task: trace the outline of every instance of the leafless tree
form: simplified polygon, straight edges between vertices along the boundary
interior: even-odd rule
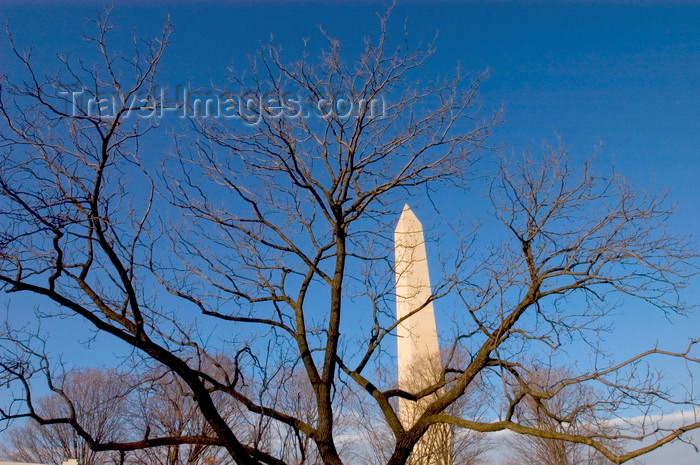
[[[443,187],[456,194],[476,178],[474,165],[497,118],[478,116],[475,95],[481,79],[416,80],[433,49],[392,48],[384,15],[378,37],[366,40],[361,56],[348,63],[338,41],[329,36],[318,59],[306,51],[300,60],[288,63],[274,44],[263,48],[244,72],[231,72],[241,106],[226,104],[227,119],[200,114],[209,104],[201,102],[188,130],[181,130],[159,173],[142,151],[159,119],[135,117],[131,110],[151,114],[156,74],[171,32],[169,25],[153,42],[134,41],[134,56],[116,56],[110,47],[108,22],[98,20],[97,48],[100,62],[90,67],[63,59],[63,75],[42,78],[26,54],[16,52],[29,77],[19,86],[2,79],[0,146],[1,281],[8,292],[43,299],[41,317],[56,311],[89,323],[100,335],[132,348],[135,371],[155,367],[177,380],[179,392],[207,424],[204,430],[135,428],[128,439],[100,439],[73,415],[57,418],[41,414],[31,395],[40,375],[52,380],[44,355],[14,329],[3,338],[2,379],[17,399],[0,410],[3,419],[29,418],[41,424],[68,424],[95,451],[131,452],[180,445],[221,447],[236,464],[277,464],[316,461],[329,465],[343,464],[343,446],[356,439],[340,433],[341,419],[358,412],[348,399],[362,395],[390,430],[393,441],[387,465],[403,465],[427,429],[438,424],[480,433],[502,430],[589,445],[613,463],[623,463],[676,439],[700,425],[697,421],[669,430],[648,427],[603,438],[597,433],[558,431],[519,421],[516,412],[527,396],[513,395],[508,379],[526,380],[527,354],[558,351],[565,340],[587,341],[611,314],[610,296],[627,296],[671,314],[685,310],[678,296],[695,255],[685,240],[665,234],[663,226],[669,210],[660,196],[635,190],[616,176],[597,176],[589,163],[571,169],[563,150],[554,150],[538,162],[530,157],[501,164],[488,193],[503,233],[488,236],[496,242],[483,257],[466,246],[475,239],[464,233],[442,280],[436,280],[431,301],[457,306],[451,354],[468,353],[464,359],[448,355],[436,383],[414,394],[372,377],[376,369],[394,365],[388,354],[395,330],[391,229],[405,196]],[[636,406],[648,415],[669,408],[697,409],[694,397],[671,397],[657,378],[642,375],[639,368],[655,355],[685,362],[694,370],[694,341],[678,352],[654,347],[627,360],[613,361],[594,343],[589,349],[600,356],[558,386],[597,385],[606,393],[596,404],[621,418]],[[111,104],[75,109],[72,92],[59,92],[67,76],[95,96],[112,95]],[[413,426],[405,429],[398,419],[397,398],[431,400]],[[488,392],[489,416],[451,408],[477,391]],[[283,398],[285,385],[298,377],[313,394],[298,401]],[[651,442],[624,452],[608,444],[633,437]],[[223,405],[233,405],[238,413],[232,419]],[[218,362],[223,352],[231,363]]]
[[[193,436],[211,433],[210,427],[200,413],[189,389],[182,381],[167,370],[153,369],[141,376],[132,401],[128,406],[127,413],[131,430],[136,431],[144,431],[146,436],[161,437]],[[160,447],[148,448],[135,452],[129,457],[130,463],[156,465],[226,465],[231,463],[230,459],[220,447],[204,444],[170,444]],[[231,426],[241,425],[234,416],[239,413],[236,409],[236,405],[221,399],[214,398],[218,409]]]
[[[526,374],[528,382],[521,382],[521,379],[513,379],[513,397],[523,397],[518,406],[517,416],[519,423],[545,430],[604,438],[620,433],[619,426],[607,421],[608,409],[596,410],[599,406],[596,393],[578,385],[561,389],[560,385],[569,378],[565,370],[549,367],[533,368]],[[604,465],[612,463],[597,451],[582,444],[553,439],[523,435],[513,435],[508,442],[508,454],[512,464],[531,465]]]
[[[45,418],[75,418],[78,424],[92,436],[103,442],[113,442],[134,439],[133,432],[143,432],[147,436],[179,436],[195,435],[209,432],[207,424],[199,413],[186,387],[168,371],[152,370],[138,375],[103,369],[86,369],[69,372],[60,378],[60,385],[53,387],[54,393],[40,398],[36,403],[38,415]],[[116,451],[94,452],[69,423],[61,422],[44,425],[30,418],[26,425],[10,430],[8,445],[2,449],[5,456],[14,461],[59,464],[71,458],[77,458],[80,464],[91,465],[122,464],[182,465],[224,465],[231,462],[219,447],[200,444],[180,444],[155,447],[120,455]],[[234,405],[222,405],[218,407],[226,416],[232,426],[236,424]]]
[[[68,373],[60,379],[53,395],[46,396],[37,401],[37,414],[47,418],[68,418],[74,415],[81,425],[93,436],[104,442],[123,440],[127,435],[125,424],[126,417],[118,412],[127,410],[130,384],[123,375],[111,370],[87,369]],[[69,424],[61,422],[44,426],[30,419],[26,425],[10,431],[7,445],[2,450],[8,459],[20,462],[29,462],[59,465],[71,458],[77,459],[81,465],[101,465],[110,463],[119,464],[119,455],[114,452],[94,452]]]

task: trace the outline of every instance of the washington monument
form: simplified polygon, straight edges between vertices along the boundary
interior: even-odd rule
[[[394,233],[395,253],[397,319],[401,321],[397,328],[398,379],[399,389],[414,393],[436,383],[440,379],[441,367],[440,354],[434,313],[426,250],[422,225],[410,208],[405,205]],[[448,425],[435,425],[430,428],[416,445],[408,463],[412,465],[452,465],[452,438]],[[410,428],[422,413],[429,402],[435,398],[435,394],[415,402],[404,398],[399,398],[399,415],[404,428]]]

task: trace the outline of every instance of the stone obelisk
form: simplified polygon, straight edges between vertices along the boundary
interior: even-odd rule
[[[397,317],[400,321],[397,328],[398,350],[398,373],[399,389],[415,393],[437,382],[441,371],[441,366],[438,339],[433,305],[430,299],[432,295],[428,269],[427,256],[422,225],[410,208],[405,205],[394,233]],[[409,465],[452,465],[452,436],[447,425],[435,425],[430,428],[415,447],[409,461]],[[436,395],[415,401],[399,398],[399,413],[400,419],[405,428],[410,428]]]

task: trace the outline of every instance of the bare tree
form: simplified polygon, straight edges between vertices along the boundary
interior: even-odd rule
[[[69,373],[61,378],[54,394],[42,398],[37,401],[37,414],[49,418],[69,418],[73,416],[93,437],[105,442],[124,440],[128,435],[125,427],[126,417],[119,413],[127,410],[130,385],[123,375],[111,370],[86,369]],[[30,419],[26,425],[12,430],[8,436],[8,443],[4,448],[4,453],[10,460],[58,465],[72,458],[77,459],[81,465],[101,465],[111,463],[119,463],[119,455],[114,452],[94,452],[69,424],[61,422],[44,426]]]
[[[563,150],[545,154],[542,161],[503,162],[490,189],[491,204],[504,232],[484,257],[466,248],[475,239],[464,233],[442,280],[436,281],[430,300],[458,305],[450,354],[467,353],[465,358],[447,356],[436,383],[416,393],[404,392],[372,375],[394,363],[387,354],[395,330],[391,229],[404,197],[439,187],[463,189],[473,181],[473,168],[497,117],[479,118],[474,99],[481,79],[414,80],[433,51],[391,47],[384,15],[377,39],[367,39],[357,60],[346,62],[338,41],[328,36],[318,59],[308,53],[288,64],[274,45],[263,48],[244,72],[231,74],[242,94],[227,99],[219,118],[210,118],[201,110],[213,106],[200,100],[190,128],[179,135],[159,174],[141,150],[158,120],[151,116],[158,68],[171,32],[169,25],[153,42],[136,42],[133,57],[117,56],[110,50],[108,22],[98,21],[96,66],[64,62],[63,75],[43,79],[27,55],[16,52],[29,77],[19,86],[2,79],[0,145],[1,281],[8,292],[44,299],[41,316],[57,311],[89,323],[103,338],[111,338],[132,349],[136,372],[156,367],[178,382],[175,394],[207,424],[203,429],[134,427],[129,438],[104,439],[89,431],[75,414],[59,418],[41,413],[31,395],[40,375],[52,381],[45,357],[14,329],[5,335],[1,360],[2,380],[17,399],[0,410],[3,419],[29,418],[41,424],[68,424],[93,450],[129,453],[162,447],[218,447],[239,464],[343,463],[345,446],[357,440],[341,433],[342,418],[359,412],[349,400],[360,395],[391,431],[392,445],[386,464],[403,465],[427,429],[439,424],[482,434],[501,430],[588,445],[613,463],[627,462],[700,426],[698,421],[668,430],[643,424],[640,430],[607,436],[586,431],[562,431],[518,421],[518,407],[527,396],[513,394],[508,380],[525,379],[529,353],[557,353],[565,339],[586,341],[612,313],[607,296],[624,295],[672,314],[685,310],[678,296],[695,255],[685,240],[667,235],[662,227],[669,212],[661,196],[636,191],[618,177],[598,177],[587,163],[570,170]],[[697,409],[696,399],[672,397],[659,381],[637,369],[655,355],[696,365],[693,340],[686,349],[673,352],[654,347],[627,360],[613,361],[593,343],[589,349],[600,356],[558,386],[597,385],[606,393],[596,404],[621,418],[636,407],[649,416],[670,407]],[[402,427],[396,408],[398,398],[430,401],[410,429]],[[58,92],[66,75],[96,98],[93,107],[74,106],[72,92]],[[464,398],[488,391],[488,412],[452,408]],[[298,379],[313,395],[285,400],[284,384]],[[624,453],[609,444],[634,438],[651,442]],[[236,405],[233,419],[225,405]],[[150,118],[135,118],[134,109]],[[219,363],[221,352],[231,363]]]
[[[190,393],[180,380],[165,370],[152,370],[139,375],[103,369],[74,370],[61,377],[57,386],[53,387],[54,393],[36,400],[37,414],[45,418],[72,418],[93,437],[102,442],[114,442],[134,439],[134,432],[144,432],[145,436],[184,436],[208,433],[209,427],[198,411]],[[116,451],[94,452],[70,424],[64,421],[43,425],[30,418],[25,425],[9,431],[9,444],[2,450],[10,460],[55,464],[59,465],[71,458],[76,458],[80,464],[91,465],[122,464],[182,465],[224,465],[231,462],[219,447],[203,444],[178,444],[155,447],[120,455]],[[241,424],[233,417],[236,413],[235,404],[218,406],[232,425]]]
[[[181,380],[168,371],[160,369],[153,369],[141,376],[138,385],[135,389],[135,397],[128,407],[127,414],[130,419],[129,426],[133,431],[144,431],[146,437],[164,437],[193,436],[212,433],[210,427],[200,413],[189,389]],[[133,453],[130,462],[154,465],[226,465],[231,463],[230,459],[220,447],[206,444],[171,444],[160,447],[147,448]],[[215,398],[219,411],[232,427],[241,424],[240,420],[233,417],[239,413],[235,404]]]
[[[523,374],[528,377],[526,383],[519,379],[513,379],[513,396],[522,398],[516,410],[519,423],[545,430],[570,434],[605,438],[620,433],[619,426],[606,421],[609,413],[607,408],[599,412],[600,406],[596,393],[580,385],[568,386],[561,389],[561,383],[566,384],[568,377],[565,370],[548,367],[535,368]],[[604,465],[612,463],[597,451],[582,444],[547,438],[522,435],[517,435],[510,438],[508,448],[508,455],[512,464],[533,465]]]

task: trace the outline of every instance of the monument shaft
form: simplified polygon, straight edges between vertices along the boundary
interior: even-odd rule
[[[398,380],[400,389],[415,393],[437,382],[442,371],[434,310],[431,300],[432,296],[425,243],[422,225],[407,204],[403,210],[394,234],[395,246],[395,261],[397,317],[400,321],[397,328]],[[415,447],[409,461],[410,465],[452,465],[452,437],[448,425],[435,425],[430,428]],[[399,398],[399,415],[404,428],[410,428],[437,394],[415,401]]]

